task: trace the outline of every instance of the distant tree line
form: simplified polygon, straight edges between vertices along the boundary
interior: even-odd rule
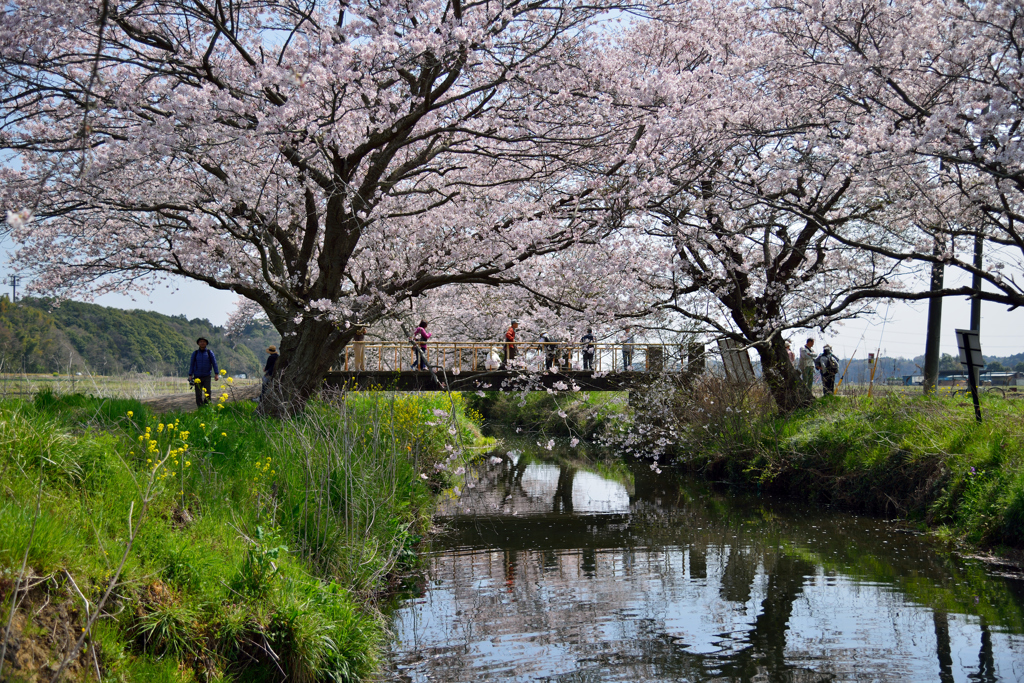
[[[908,375],[914,376],[923,375],[924,356],[920,355],[912,358],[882,356],[878,359],[875,371],[874,382],[880,382],[894,377],[901,378]],[[846,382],[855,383],[867,382],[871,376],[871,366],[862,353],[858,359],[840,358],[840,376],[844,377]],[[985,356],[986,361],[985,372],[1024,372],[1024,352],[1005,357]],[[942,354],[940,358],[939,372],[962,372],[963,368],[958,357],[950,354]],[[755,364],[755,371],[760,375],[760,367]]]
[[[83,372],[105,375],[133,372],[147,372],[157,375],[183,376],[187,373],[189,358],[199,336],[208,338],[221,366],[233,374],[259,374],[266,345],[279,343],[279,337],[269,325],[252,325],[229,336],[224,329],[202,318],[189,319],[184,316],[169,316],[149,311],[116,309],[93,304],[65,301],[56,306],[51,299],[25,298],[13,304],[5,294],[0,297],[0,370],[7,372],[48,373]]]

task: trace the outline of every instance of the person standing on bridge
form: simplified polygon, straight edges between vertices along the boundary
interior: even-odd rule
[[[199,348],[191,354],[188,378],[195,391],[197,408],[210,403],[212,388],[212,376],[219,374],[219,370],[216,358],[212,350],[208,349],[208,340],[201,336],[196,342]]]
[[[358,325],[356,332],[352,339],[353,344],[354,364],[354,371],[360,372],[365,371],[364,363],[365,345],[365,338],[367,330],[366,326]]]
[[[519,321],[514,318],[504,336],[504,357],[502,365],[506,368],[510,362],[515,359],[517,355],[516,338],[516,333],[519,326]]]
[[[413,369],[428,370],[429,366],[427,360],[427,341],[432,335],[426,329],[428,322],[427,320],[421,320],[413,335],[414,348],[416,352],[416,359],[413,364]]]
[[[621,339],[622,349],[623,371],[632,371],[634,343],[635,339],[630,326],[625,326]]]
[[[549,333],[544,332],[537,338],[538,349],[544,355],[545,361],[545,369],[550,371],[556,359],[558,345]]]
[[[582,345],[582,356],[583,370],[593,370],[593,363],[595,352],[595,339],[592,328],[587,328],[586,333],[581,337],[580,341]]]

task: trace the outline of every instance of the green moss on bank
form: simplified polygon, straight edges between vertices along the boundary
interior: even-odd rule
[[[1024,547],[1024,400],[985,395],[981,404],[985,420],[977,424],[968,398],[928,397],[895,392],[879,397],[831,397],[817,401],[812,408],[786,416],[741,411],[705,426],[690,425],[693,436],[680,446],[676,461],[711,478],[724,478],[815,501],[904,516],[945,528],[945,534],[980,545]]]
[[[20,595],[3,680],[49,680],[55,667],[71,651],[70,680],[94,680],[98,668],[104,681],[268,681],[272,680],[351,681],[367,679],[376,671],[386,636],[378,605],[395,573],[415,560],[414,546],[433,501],[430,489],[446,485],[446,474],[433,466],[448,460],[446,445],[456,438],[469,445],[480,435],[458,398],[367,393],[350,395],[344,404],[310,404],[302,416],[280,422],[256,417],[253,404],[243,403],[186,414],[153,417],[139,402],[41,394],[33,401],[0,402],[0,616],[6,627],[13,592],[25,557],[32,590]],[[70,650],[111,586],[100,617],[86,635],[81,653]]]

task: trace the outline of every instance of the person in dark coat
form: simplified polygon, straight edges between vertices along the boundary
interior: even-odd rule
[[[268,357],[264,369],[262,379],[262,385],[260,397],[261,401],[273,379],[274,372],[279,355],[276,346],[272,345],[267,348]]]
[[[835,391],[835,379],[839,369],[839,364],[838,359],[834,356],[830,345],[824,345],[822,354],[815,360],[815,365],[821,375],[823,388],[823,396],[834,395]]]
[[[595,339],[592,328],[587,328],[586,333],[581,337],[580,341],[582,345],[582,356],[583,370],[593,370],[593,363],[595,352]]]
[[[208,347],[208,340],[201,336],[196,342],[199,348],[191,354],[188,378],[195,391],[197,406],[202,407],[210,402],[212,391],[212,377],[220,373],[215,355]]]

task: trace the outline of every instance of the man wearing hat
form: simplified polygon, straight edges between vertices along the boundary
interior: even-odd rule
[[[267,348],[266,352],[269,354],[263,371],[262,384],[260,399],[262,399],[273,377],[275,368],[279,355],[276,346],[272,345]]]
[[[839,363],[837,357],[833,355],[831,346],[827,344],[823,347],[823,352],[815,361],[815,365],[821,374],[823,389],[823,396],[834,395],[835,391],[835,378],[838,373],[839,367]]]
[[[505,345],[505,353],[504,366],[517,357],[517,348],[515,343],[516,339],[516,332],[519,325],[519,320],[513,319],[510,326],[504,335]]]
[[[195,340],[199,348],[191,354],[189,373],[189,383],[195,388],[197,406],[202,406],[209,403],[212,391],[212,375],[217,375],[219,370],[216,358],[212,350],[208,349],[208,339],[201,337]]]

